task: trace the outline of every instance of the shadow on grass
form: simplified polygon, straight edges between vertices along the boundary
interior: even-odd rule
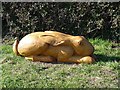
[[[119,62],[120,61],[120,57],[115,57],[115,56],[107,56],[107,55],[102,55],[102,54],[95,54],[96,61],[95,61],[96,64],[97,62]],[[50,62],[51,64],[75,64],[75,63],[69,63],[69,62],[63,63],[63,62],[52,62],[52,63]],[[43,63],[49,63],[49,62],[43,62]],[[76,63],[77,64],[77,63]]]
[[[120,61],[120,57],[114,56],[109,56],[101,54],[94,54],[96,59],[96,63],[99,62],[119,62]],[[59,62],[58,62],[54,62],[53,64],[63,64]],[[63,63],[65,64],[75,64],[73,63]]]
[[[95,54],[96,58],[96,61],[99,62],[99,61],[106,62],[115,62],[113,61],[119,62],[120,61],[120,57],[113,56],[109,56],[100,54]]]

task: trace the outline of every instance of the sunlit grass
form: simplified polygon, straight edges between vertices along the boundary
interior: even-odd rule
[[[1,81],[2,85],[1,87],[8,88],[18,87],[23,88],[21,87],[28,88],[88,88],[86,87],[93,88],[117,88],[118,86],[118,74],[120,54],[120,50],[117,48],[112,48],[112,42],[104,41],[106,40],[96,39],[90,39],[90,42],[94,45],[95,49],[95,54],[97,58],[97,61],[93,64],[70,64],[58,63],[54,64],[50,63],[34,62],[29,61],[24,59],[24,58],[19,56],[15,56],[12,51],[12,46],[10,45],[4,45],[0,46],[0,62],[1,62],[0,66],[2,66],[2,78],[0,78],[0,83]]]

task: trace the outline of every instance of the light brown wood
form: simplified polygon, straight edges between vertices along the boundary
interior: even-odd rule
[[[35,32],[27,35],[20,40],[21,41],[16,40],[13,45],[13,52],[17,55],[21,55],[25,57],[27,58],[25,59],[31,59],[33,61],[43,61],[47,62],[47,59],[43,59],[44,56],[44,58],[46,57],[48,58],[48,62],[52,62],[55,58],[58,62],[65,62],[84,63],[92,63],[94,61],[94,57],[90,56],[92,55],[94,51],[94,47],[92,45],[85,37],[81,36],[74,36],[66,34],[60,32],[52,31],[46,31],[44,32]]]

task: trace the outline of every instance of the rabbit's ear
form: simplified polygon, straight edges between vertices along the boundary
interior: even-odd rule
[[[53,46],[57,46],[63,44],[65,42],[63,41],[57,41],[59,42],[55,41],[57,42],[53,43]]]
[[[42,36],[45,40],[44,39],[45,43],[46,43],[53,46],[57,46],[63,44],[64,42],[64,40],[54,37],[56,36],[50,35],[42,35],[41,38]]]
[[[51,41],[46,41],[46,43],[53,46],[57,46],[60,45],[64,43],[64,41],[60,40],[62,41],[53,40],[49,40]]]

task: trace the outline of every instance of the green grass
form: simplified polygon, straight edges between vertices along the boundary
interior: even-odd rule
[[[24,57],[16,56],[13,54],[11,45],[4,45],[0,46],[0,63],[1,61],[0,68],[1,68],[0,75],[1,75],[0,79],[1,87],[6,88],[15,88],[13,87],[20,88],[65,88],[110,88],[118,88],[118,72],[119,66],[120,52],[119,48],[111,48],[111,46],[114,43],[99,39],[90,39],[90,42],[94,45],[95,49],[95,54],[97,57],[97,61],[93,64],[72,64],[58,63],[54,64],[52,63],[32,62],[24,59]]]

